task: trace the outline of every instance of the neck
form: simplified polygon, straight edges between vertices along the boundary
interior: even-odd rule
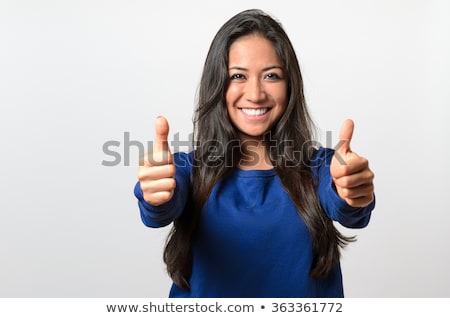
[[[266,150],[265,142],[263,139],[247,138],[241,138],[241,158],[238,167],[244,170],[263,170],[272,169],[273,167],[268,154]]]

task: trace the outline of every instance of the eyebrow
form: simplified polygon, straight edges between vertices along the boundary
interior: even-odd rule
[[[268,66],[262,69],[263,72],[273,69],[279,69],[284,70],[283,67],[282,67],[278,65],[270,65],[272,66]],[[237,66],[233,66],[228,69],[230,70],[235,70],[248,71],[248,69],[243,67]]]

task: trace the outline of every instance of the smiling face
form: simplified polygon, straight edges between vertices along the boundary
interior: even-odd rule
[[[226,92],[226,98],[227,110],[231,121],[239,131],[242,139],[260,139],[263,134],[270,130],[282,115],[286,107],[287,101],[287,82],[286,75],[281,62],[271,42],[257,33],[238,38],[231,44],[229,52],[229,63],[228,67],[230,82]]]

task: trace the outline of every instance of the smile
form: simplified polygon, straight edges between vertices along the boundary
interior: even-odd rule
[[[241,108],[241,111],[247,115],[248,116],[261,116],[265,114],[269,111],[269,108],[256,108],[258,109],[252,108]]]

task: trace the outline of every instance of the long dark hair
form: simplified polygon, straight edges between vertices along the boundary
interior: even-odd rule
[[[309,164],[317,149],[312,142],[315,128],[307,108],[303,91],[303,82],[297,57],[290,41],[281,24],[261,10],[246,10],[234,16],[221,27],[212,42],[205,62],[198,93],[198,102],[194,117],[194,129],[196,144],[194,154],[192,176],[192,190],[190,201],[182,215],[175,221],[168,237],[164,253],[164,258],[168,272],[175,284],[184,289],[190,289],[189,280],[192,268],[191,247],[203,206],[206,202],[213,188],[220,179],[226,177],[241,158],[234,150],[240,145],[238,132],[229,120],[226,106],[225,95],[229,83],[228,56],[230,46],[238,37],[255,33],[271,41],[282,63],[288,78],[288,103],[283,115],[266,135],[266,149],[274,168],[284,187],[292,199],[309,230],[313,241],[314,260],[309,274],[315,278],[324,278],[339,261],[340,255],[339,247],[342,247],[354,239],[342,235],[323,211],[317,193],[317,182],[314,178]]]

